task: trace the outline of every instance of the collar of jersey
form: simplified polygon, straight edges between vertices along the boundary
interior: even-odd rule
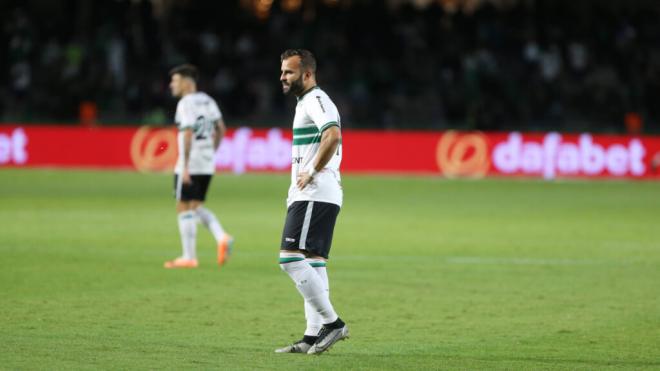
[[[313,90],[318,89],[319,89],[318,85],[315,85],[315,86],[311,88],[304,92],[301,96],[297,97],[297,101],[299,101],[303,99],[303,97]]]

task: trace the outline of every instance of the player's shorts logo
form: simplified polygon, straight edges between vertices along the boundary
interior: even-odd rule
[[[173,129],[155,128],[144,126],[138,129],[132,138],[130,152],[131,158],[135,168],[141,171],[172,171],[177,159],[176,138],[176,134]]]
[[[436,156],[438,166],[443,175],[450,178],[461,177],[481,178],[485,176],[488,171],[490,164],[487,139],[482,133],[475,133],[461,134],[455,131],[448,131],[442,135],[437,145]]]

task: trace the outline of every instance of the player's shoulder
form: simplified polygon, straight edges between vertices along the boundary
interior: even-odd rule
[[[188,94],[180,98],[177,104],[177,108],[179,108],[188,107],[192,105],[193,100],[192,95],[194,94]]]
[[[180,99],[179,104],[188,105],[206,105],[211,103],[215,104],[215,100],[209,95],[207,93],[198,91],[194,93],[186,95]]]
[[[202,101],[214,101],[214,99],[208,94],[205,92],[199,91],[194,94],[196,99]]]
[[[308,105],[320,105],[322,106],[326,104],[334,104],[332,100],[329,96],[324,90],[317,86],[312,89],[303,96],[302,99],[303,104]]]
[[[329,100],[329,96],[320,86],[316,86],[312,88],[306,93],[305,93],[302,99],[307,100],[313,99],[317,99],[318,97],[323,98],[328,98]]]

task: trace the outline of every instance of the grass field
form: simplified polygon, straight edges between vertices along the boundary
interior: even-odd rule
[[[198,246],[201,261],[198,270],[168,271],[161,264],[180,253],[169,175],[151,175],[123,172],[0,170],[0,369],[336,369],[660,369],[660,184],[644,182],[449,181],[436,178],[344,176],[345,203],[337,225],[329,269],[332,298],[336,308],[351,328],[352,337],[321,356],[275,355],[272,350],[298,338],[304,329],[302,298],[277,264],[278,245],[285,212],[284,198],[289,177],[280,175],[219,176],[214,179],[208,203],[238,240],[233,258],[222,270],[214,265],[215,254],[211,235],[201,228]]]

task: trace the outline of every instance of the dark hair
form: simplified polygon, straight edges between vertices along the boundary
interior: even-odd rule
[[[169,75],[172,76],[178,74],[183,77],[191,79],[197,83],[198,81],[199,75],[197,67],[191,64],[183,64],[175,67],[170,70]]]
[[[288,49],[281,54],[281,61],[285,61],[284,60],[294,56],[299,56],[301,61],[301,68],[304,70],[309,70],[314,73],[316,72],[316,60],[313,54],[309,50],[303,49]]]

